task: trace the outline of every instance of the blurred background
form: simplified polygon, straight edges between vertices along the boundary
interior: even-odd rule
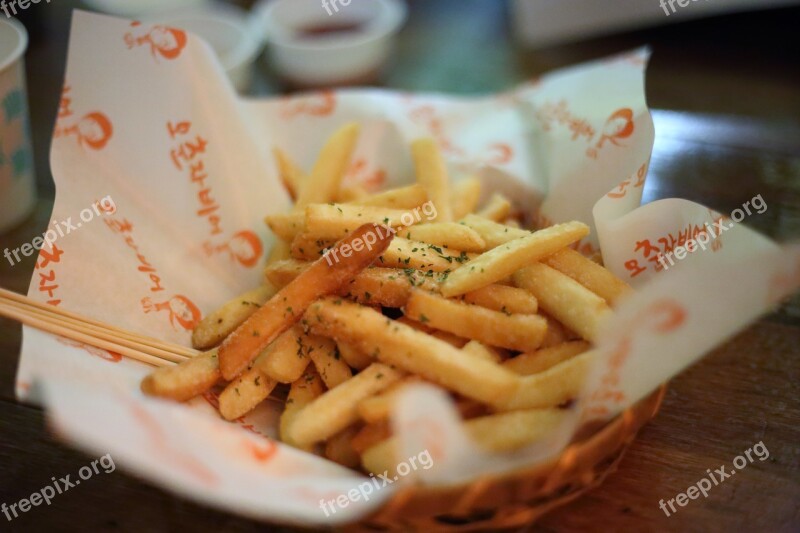
[[[727,213],[759,193],[769,202],[769,210],[744,222],[780,242],[800,239],[800,72],[797,53],[800,0],[278,0],[250,1],[172,0],[56,0],[15,8],[30,37],[25,64],[37,201],[23,220],[0,232],[0,248],[16,247],[42,233],[49,221],[55,191],[47,159],[62,87],[72,10],[76,7],[184,27],[208,39],[240,92],[247,97],[275,96],[295,91],[358,84],[401,90],[477,95],[501,92],[558,68],[649,45],[653,53],[647,73],[646,92],[655,123],[656,140],[643,201],[681,196]],[[604,488],[575,504],[587,512],[576,513],[573,506],[552,514],[540,527],[554,532],[605,514],[609,530],[665,523],[646,485],[662,485],[661,496],[683,489],[716,460],[706,458],[683,469],[682,462],[659,463],[665,444],[689,458],[716,406],[696,397],[697,413],[680,408],[691,395],[710,388],[729,401],[758,367],[762,381],[751,385],[761,396],[741,396],[737,406],[788,400],[788,409],[797,407],[799,372],[796,356],[800,308],[797,296],[766,319],[674,381],[658,419],[643,433],[624,468]],[[74,471],[85,462],[83,456],[54,442],[43,427],[41,412],[14,404],[13,387],[19,344],[19,326],[0,320],[0,496],[29,494],[53,473]],[[256,530],[257,525],[189,504],[121,474],[58,503],[65,507],[38,513],[35,524],[52,528],[92,501],[92,517],[79,516],[97,527],[148,530],[193,523],[200,529]],[[670,521],[679,530],[721,530],[745,524],[762,524],[762,531],[790,531],[798,528],[798,456],[796,452],[757,483],[743,486],[736,500],[750,506],[735,505],[733,499],[696,506]],[[35,257],[14,267],[0,260],[0,285],[24,293],[28,285]],[[759,419],[740,417],[720,445],[763,423]],[[796,442],[796,420],[785,426],[786,442]],[[0,206],[18,201],[0,187]],[[658,463],[659,480],[639,474]],[[706,381],[724,373],[728,378],[711,386]],[[794,387],[791,399],[774,392]],[[714,427],[724,433],[727,420]]]

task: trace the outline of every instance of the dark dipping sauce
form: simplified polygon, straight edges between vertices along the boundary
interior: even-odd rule
[[[350,33],[355,33],[361,30],[366,24],[362,21],[349,21],[351,22],[331,23],[325,23],[307,26],[299,28],[296,31],[301,38],[308,39],[314,39],[322,37],[334,36],[338,36]]]

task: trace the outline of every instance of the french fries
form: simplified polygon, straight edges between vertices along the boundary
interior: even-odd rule
[[[228,385],[219,397],[219,412],[226,420],[234,420],[248,413],[270,395],[277,383],[264,374],[259,368],[253,368],[240,376]]]
[[[340,261],[330,264],[327,257],[322,257],[276,294],[231,334],[221,345],[219,351],[219,364],[222,375],[226,380],[231,380],[247,367],[260,351],[298,320],[313,301],[321,297],[335,292],[372,262],[389,246],[391,234],[387,232],[377,232],[375,226],[367,224],[354,231],[350,237],[340,242],[334,250],[342,252]],[[348,248],[352,252],[354,243],[361,242],[362,246],[368,234],[373,237],[374,243],[371,248],[362,247],[360,251],[345,255]]]
[[[295,204],[288,213],[268,215],[265,220],[277,238],[264,271],[265,285],[231,300],[202,320],[191,336],[194,347],[207,351],[178,365],[157,369],[140,384],[144,393],[183,402],[223,384],[218,409],[227,420],[240,420],[272,395],[276,387],[289,389],[284,405],[277,431],[282,442],[346,466],[376,473],[393,472],[398,457],[390,419],[399,394],[412,383],[424,381],[448,391],[462,419],[463,429],[486,452],[509,452],[535,443],[558,427],[582,391],[583,382],[599,353],[592,348],[602,322],[631,288],[606,269],[569,248],[588,235],[588,226],[575,220],[536,231],[523,229],[508,197],[494,193],[480,210],[481,181],[471,176],[451,186],[445,161],[434,139],[419,139],[410,146],[418,182],[372,195],[360,184],[341,185],[358,137],[358,125],[348,123],[328,139],[311,172],[305,172],[278,148],[273,149],[279,175]],[[436,217],[425,209],[435,207]]]
[[[496,284],[488,285],[477,290],[466,293],[463,298],[465,302],[481,306],[508,314],[535,314],[538,309],[538,303],[535,297],[529,292],[519,288]]]
[[[289,440],[300,446],[308,446],[327,439],[358,420],[357,405],[364,399],[386,388],[402,377],[402,373],[380,363],[374,363],[349,380],[317,397],[299,411],[287,428]]]
[[[575,242],[588,235],[589,227],[577,221],[550,227],[512,241],[485,253],[455,270],[441,286],[442,295],[449,297],[475,290],[505,278],[527,265],[537,261]]]
[[[468,177],[457,182],[451,189],[451,207],[453,219],[458,220],[472,212],[476,209],[479,203],[481,195],[481,181],[476,177]]]
[[[216,311],[206,316],[195,328],[192,335],[192,344],[195,349],[205,350],[217,345],[256,311],[262,305],[278,291],[268,283],[258,288],[247,292],[229,301]]]
[[[519,379],[510,371],[498,365],[469,356],[445,342],[397,321],[391,321],[376,311],[350,302],[327,298],[316,303],[308,310],[307,319],[312,331],[320,335],[332,337],[339,342],[346,342],[360,349],[377,360],[416,375],[466,396],[491,405],[502,405],[511,399]]]
[[[335,132],[324,146],[314,167],[304,182],[297,199],[296,207],[301,208],[314,203],[327,203],[335,201],[344,175],[351,158],[360,129],[357,124],[351,123],[344,126]]]
[[[616,304],[621,297],[632,292],[632,288],[626,283],[618,278],[607,269],[573,250],[569,249],[563,249],[546,258],[543,263],[571,277],[590,290],[603,298],[612,306]]]
[[[370,196],[366,198],[353,201],[355,205],[382,207],[393,209],[410,210],[423,204],[428,201],[428,197],[424,187],[419,184],[414,184],[409,186],[393,189]]]
[[[304,172],[288,155],[288,154],[278,147],[274,147],[273,151],[279,176],[282,182],[293,200],[296,200],[305,179]]]
[[[547,348],[540,349],[533,352],[524,353],[509,359],[502,364],[520,375],[533,375],[544,371],[575,356],[587,351],[590,347],[589,343],[584,341],[571,341]]]
[[[217,349],[198,355],[175,366],[162,367],[145,377],[141,384],[141,389],[145,394],[180,401],[186,401],[206,391],[218,382],[220,378]]]
[[[405,229],[400,233],[407,239],[467,252],[483,252],[486,248],[486,243],[476,231],[464,225],[451,222],[442,222],[438,223],[420,224]]]
[[[310,364],[305,373],[297,380],[291,384],[290,390],[286,402],[285,407],[280,419],[279,426],[279,436],[282,441],[289,444],[302,449],[309,450],[311,446],[300,446],[296,443],[292,441],[288,430],[297,416],[305,407],[323,394],[325,390],[323,382],[313,366]]]
[[[513,277],[516,285],[533,293],[542,308],[549,314],[588,341],[594,341],[596,337],[600,323],[611,311],[605,300],[566,275],[544,264],[535,264],[515,272]]]
[[[406,316],[438,329],[447,331],[461,337],[480,341],[486,344],[517,350],[535,349],[540,345],[545,335],[546,321],[537,315],[512,315],[465,303],[447,299],[422,290],[413,290],[405,309]]]
[[[416,169],[418,182],[425,188],[428,197],[434,204],[437,214],[436,221],[443,222],[449,222],[453,220],[449,196],[448,172],[443,158],[435,140],[431,139],[420,139],[412,143],[412,155]]]

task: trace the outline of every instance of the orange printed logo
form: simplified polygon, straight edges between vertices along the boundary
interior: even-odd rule
[[[186,297],[181,295],[177,295],[165,302],[154,302],[151,298],[147,297],[143,298],[141,303],[145,313],[158,312],[166,311],[169,316],[169,321],[173,329],[177,330],[176,324],[185,330],[189,331],[193,330],[200,321],[202,316],[201,312],[193,302]]]
[[[254,232],[247,230],[235,233],[229,242],[219,245],[215,245],[210,242],[206,242],[203,246],[207,255],[210,256],[217,254],[227,254],[231,261],[238,263],[247,268],[251,268],[255,266],[261,257],[263,250],[263,246],[258,236]]]
[[[636,335],[652,333],[665,334],[674,332],[686,323],[687,311],[681,304],[676,301],[668,299],[662,299],[654,302],[641,313],[635,316],[627,329],[628,333],[622,337],[611,353],[606,371],[601,378],[599,386],[589,399],[589,403],[584,416],[589,417],[606,417],[611,414],[608,406],[603,403],[622,404],[626,398],[624,393],[619,389],[622,367],[629,357]]]
[[[363,158],[358,158],[351,164],[346,173],[346,180],[353,183],[358,183],[362,185],[370,191],[375,191],[380,189],[385,183],[387,178],[386,173],[383,169],[379,168],[374,169],[370,169],[368,162]]]
[[[621,139],[627,139],[634,133],[633,111],[629,108],[623,108],[616,111],[608,118],[604,127],[603,132],[596,146],[597,149],[602,149],[605,142],[608,141],[617,146],[622,146],[617,142]]]
[[[136,21],[131,23],[131,26],[134,30],[125,34],[124,40],[129,49],[140,47],[144,47],[149,48],[151,54],[157,61],[160,57],[167,60],[173,60],[179,57],[185,48],[188,42],[187,34],[182,30],[163,25],[157,25],[150,27],[142,26],[141,22]]]
[[[113,125],[110,119],[104,113],[97,111],[89,112],[76,121],[71,107],[72,101],[69,95],[71,88],[67,85],[62,92],[54,135],[54,138],[71,137],[75,138],[80,146],[95,150],[101,150],[107,145],[113,135]]]
[[[514,152],[511,146],[505,143],[495,143],[489,146],[488,151],[491,155],[487,158],[486,163],[492,165],[502,165],[510,162],[514,156]]]
[[[330,116],[335,111],[337,103],[336,95],[333,91],[329,90],[311,94],[307,96],[299,98],[290,98],[283,100],[280,106],[280,116],[284,119],[290,119],[299,116],[304,116],[323,117]]]
[[[123,357],[118,353],[102,349],[77,341],[64,337],[57,337],[56,340],[60,343],[72,347],[82,349],[92,355],[101,358],[101,359],[115,363],[119,362]]]

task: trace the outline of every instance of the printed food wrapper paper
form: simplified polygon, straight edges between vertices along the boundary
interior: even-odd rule
[[[212,392],[183,406],[142,396],[137,386],[150,367],[115,354],[26,328],[16,387],[19,399],[44,405],[57,432],[73,444],[114,457],[121,467],[189,498],[257,519],[308,525],[343,523],[373,512],[403,483],[454,483],[531,463],[559,452],[582,420],[610,417],[631,405],[768,309],[799,284],[800,249],[778,245],[700,205],[673,198],[639,206],[655,134],[642,87],[648,52],[643,50],[563,70],[500,95],[476,98],[407,94],[381,90],[347,90],[276,99],[241,100],[233,91],[207,45],[183,31],[81,12],[74,13],[65,84],[51,151],[51,164],[58,191],[52,221],[71,221],[74,227],[41,252],[29,290],[29,296],[148,336],[189,345],[191,327],[226,300],[257,285],[272,238],[262,221],[265,215],[285,211],[290,202],[279,181],[270,149],[278,145],[308,169],[329,134],[346,121],[359,121],[363,128],[347,181],[374,190],[413,179],[409,141],[427,135],[436,138],[455,177],[478,174],[490,190],[502,190],[539,224],[578,219],[592,224],[593,236],[579,245],[589,255],[601,249],[606,266],[638,288],[608,323],[597,346],[599,361],[564,423],[541,443],[510,455],[491,455],[478,450],[460,428],[455,410],[441,390],[423,385],[403,395],[392,418],[407,458],[428,449],[434,467],[420,468],[327,516],[319,501],[336,499],[369,478],[274,441],[280,406],[270,400],[236,423],[223,422],[215,412]],[[715,221],[732,225],[712,243],[661,272],[655,259]]]

